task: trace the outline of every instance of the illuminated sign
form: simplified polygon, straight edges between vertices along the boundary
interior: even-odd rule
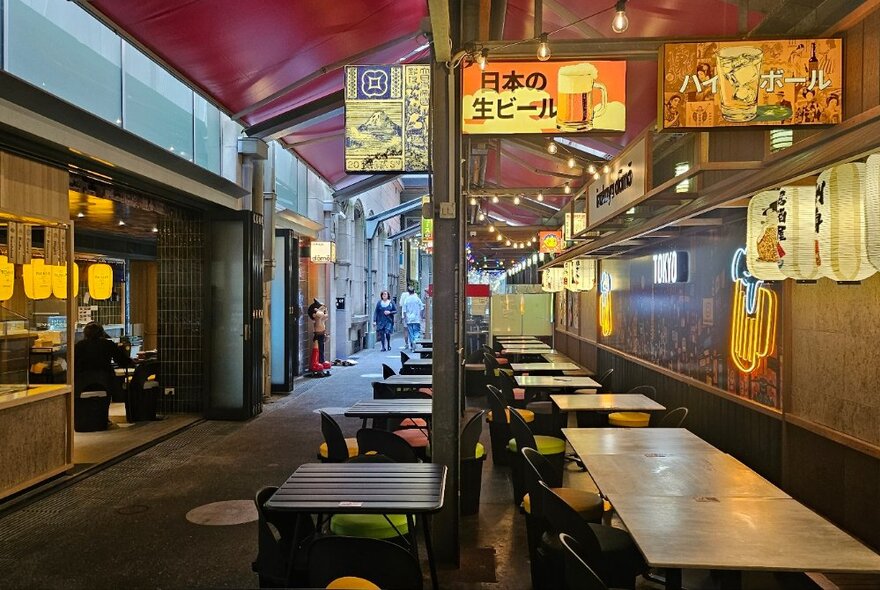
[[[59,299],[67,299],[67,278],[68,274],[66,265],[57,265],[52,267],[52,292],[55,297]],[[74,270],[73,286],[74,292],[74,297],[78,296],[79,282],[79,270],[78,265],[74,263],[72,266]]]
[[[558,253],[562,252],[562,233],[559,231],[543,231],[538,233],[539,241],[539,253]]]
[[[841,39],[800,39],[796,40],[780,40],[683,43],[665,44],[661,51],[661,79],[659,115],[662,130],[757,125],[808,125],[840,123],[842,119],[843,95],[843,55]]]
[[[336,263],[336,246],[335,242],[329,241],[322,241],[320,242],[312,242],[310,246],[310,258],[311,262],[320,264],[325,263]]]
[[[429,172],[428,152],[430,139],[429,124],[431,76],[430,64],[405,64],[401,65],[349,65],[345,69],[345,171],[351,173],[386,172]]]
[[[7,256],[0,256],[0,301],[6,301],[10,299],[14,292],[14,264],[8,261]]]
[[[815,196],[815,237],[817,246],[816,257],[821,275],[840,282],[861,281],[877,272],[870,262],[866,242],[865,185],[866,165],[862,163],[848,163],[836,166],[824,171],[818,178]]]
[[[112,294],[113,284],[113,274],[111,265],[103,263],[96,263],[89,266],[88,271],[87,278],[89,293],[91,299],[98,300],[105,300],[110,298]]]
[[[746,266],[746,250],[740,247],[734,254],[731,266],[731,277],[734,282],[734,294],[732,306],[730,350],[731,358],[738,369],[745,373],[750,373],[758,367],[763,359],[771,355],[775,347],[777,312],[777,297],[775,292],[763,286],[763,281],[752,276]]]
[[[626,148],[620,155],[607,165],[608,171],[599,173],[600,177],[589,185],[585,193],[587,204],[589,226],[593,227],[618,214],[629,209],[642,200],[648,189],[648,157],[649,143],[647,134]]]
[[[604,61],[516,62],[490,61],[484,70],[474,67],[463,69],[462,130],[464,134],[565,133],[581,133],[591,131],[624,131],[626,120],[626,61]]]
[[[680,252],[672,251],[653,255],[654,279],[654,284],[660,284],[683,283],[688,282],[689,278],[688,256],[687,252],[682,251]]]
[[[34,258],[31,263],[23,265],[22,270],[23,285],[25,294],[28,298],[35,300],[40,300],[48,298],[52,293],[52,265],[45,265],[45,260]]]
[[[602,336],[610,336],[613,332],[612,284],[611,276],[606,272],[602,272],[600,276],[599,285],[600,298],[599,299],[599,322],[601,329]]]

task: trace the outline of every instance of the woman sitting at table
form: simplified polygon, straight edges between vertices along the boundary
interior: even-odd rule
[[[115,376],[112,362],[123,368],[132,366],[133,362],[123,347],[111,341],[102,326],[96,322],[90,322],[83,328],[83,339],[75,344],[75,381],[81,381],[85,379],[92,381],[98,376],[108,388],[115,388]],[[83,386],[89,385],[92,383],[79,383]]]

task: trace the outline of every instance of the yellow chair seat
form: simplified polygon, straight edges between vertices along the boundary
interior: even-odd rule
[[[561,454],[565,452],[565,441],[560,438],[543,435],[534,435],[537,450],[541,455],[550,455]],[[510,438],[507,449],[513,452],[517,452],[517,446],[515,438]]]
[[[597,393],[597,389],[578,389],[573,392],[576,394],[595,394]]]
[[[550,488],[557,494],[585,520],[593,522],[599,522],[602,517],[604,509],[604,501],[598,494],[574,488],[566,487],[559,488]],[[523,498],[523,507],[527,515],[531,513],[530,497],[528,493]]]
[[[618,427],[637,428],[648,427],[650,419],[650,414],[642,412],[613,412],[608,415],[608,419],[609,425]]]
[[[530,410],[522,409],[516,409],[516,411],[523,419],[526,423],[530,423],[534,421],[535,417],[534,413]],[[487,413],[487,422],[492,422],[492,410]],[[506,418],[509,423],[510,420],[509,409],[505,409]]]
[[[374,539],[392,539],[408,532],[407,520],[405,515],[395,514],[384,515],[378,514],[336,514],[331,517],[330,526],[331,532],[338,535],[373,538]],[[386,520],[385,515],[391,522]]]
[[[350,576],[345,576],[331,581],[329,585],[326,586],[327,589],[350,590],[379,590],[381,588],[368,580],[362,578]]]
[[[346,438],[345,440],[348,451],[349,457],[350,458],[356,457],[358,454],[358,447],[356,438]],[[320,445],[319,450],[319,454],[320,458],[326,459],[328,456],[328,450],[327,443],[325,442]]]

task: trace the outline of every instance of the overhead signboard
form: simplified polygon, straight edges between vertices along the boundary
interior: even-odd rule
[[[335,242],[329,241],[320,241],[318,242],[311,242],[310,249],[310,260],[314,263],[336,263],[336,246]]]
[[[592,131],[624,131],[626,120],[626,61],[496,62],[491,60],[484,70],[474,66],[463,70],[463,120],[462,131],[467,134],[580,133]]]
[[[538,233],[539,239],[539,253],[558,253],[562,252],[562,232],[558,231],[543,231]]]
[[[811,125],[840,123],[843,115],[843,55],[841,39],[793,39],[783,40],[683,43],[665,44],[661,50],[661,83],[658,121],[662,130],[759,125]]]
[[[689,274],[688,253],[685,251],[669,251],[652,255],[654,270],[654,284],[662,284],[685,283],[689,281]]]
[[[431,82],[430,65],[420,64],[398,65],[349,65],[345,69],[345,170],[350,173],[389,172],[429,172],[428,146],[430,140],[429,129],[430,93]]]
[[[609,171],[605,173],[601,172],[599,179],[592,182],[585,193],[588,207],[588,226],[592,227],[632,207],[647,193],[649,185],[649,171],[647,165],[648,140],[647,135],[643,136],[632,144],[614,160],[608,164]]]

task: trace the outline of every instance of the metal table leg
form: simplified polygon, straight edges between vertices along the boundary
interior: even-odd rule
[[[421,515],[427,556],[428,558],[432,587],[435,590],[439,590],[439,585],[431,538],[430,529],[430,515]]]

